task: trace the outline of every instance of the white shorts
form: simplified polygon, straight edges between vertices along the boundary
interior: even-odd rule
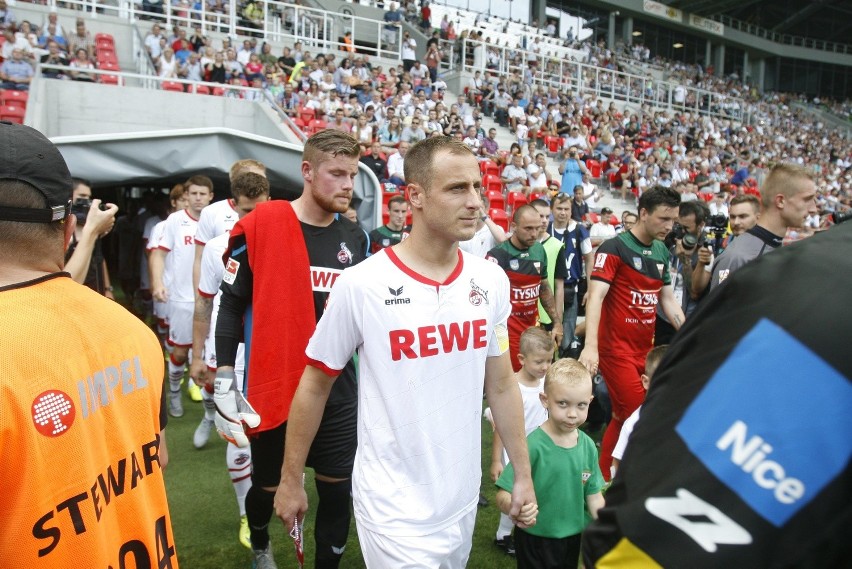
[[[465,567],[471,552],[474,527],[477,511],[475,506],[460,519],[446,528],[435,533],[422,536],[389,536],[369,530],[357,522],[357,531],[363,557],[368,568],[382,569],[390,567],[397,569],[460,569]]]
[[[193,324],[194,302],[189,302],[169,301],[168,306],[168,312],[169,334],[168,343],[173,346],[186,347],[191,347],[193,340],[192,334]]]
[[[155,300],[153,303],[153,313],[157,320],[158,325],[162,327],[167,327],[168,323],[168,307],[167,303],[160,302]]]

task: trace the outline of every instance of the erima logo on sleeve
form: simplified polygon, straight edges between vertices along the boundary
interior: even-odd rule
[[[810,502],[841,473],[852,456],[852,415],[848,411],[852,403],[852,387],[847,379],[797,339],[769,320],[763,319],[740,341],[728,358],[716,371],[689,407],[675,429],[694,455],[719,479],[768,522],[780,527]],[[818,412],[810,412],[814,402],[821,402]]]

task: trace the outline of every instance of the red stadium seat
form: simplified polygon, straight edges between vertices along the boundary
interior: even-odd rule
[[[195,88],[195,93],[198,94],[202,94],[209,95],[210,93],[210,89],[208,86],[204,85],[196,85]]]
[[[183,84],[175,82],[167,81],[162,82],[162,89],[165,90],[179,92],[184,92]]]
[[[508,231],[509,227],[509,217],[505,210],[493,208],[489,210],[488,214],[492,221],[499,226],[505,230],[503,231]]]
[[[508,193],[507,202],[508,208],[512,211],[516,210],[519,207],[528,203],[528,199],[525,194],[521,191],[513,191]]]
[[[489,190],[485,192],[485,194],[489,201],[489,209],[496,209],[505,210],[505,199],[501,190]]]
[[[122,84],[121,78],[116,75],[99,75],[99,81],[101,84],[118,85]]]
[[[98,68],[103,70],[110,71],[120,71],[120,66],[115,62],[110,62],[107,61],[99,63]]]
[[[114,45],[114,38],[112,35],[105,33],[97,33],[94,38],[96,42],[103,41],[109,42],[110,43]]]
[[[28,100],[28,91],[19,91],[9,89],[11,90],[0,90],[0,104],[5,105],[10,105],[26,107]]]
[[[113,42],[105,39],[101,39],[96,41],[96,51],[105,50],[113,50],[114,52],[115,47]]]
[[[302,108],[300,111],[300,117],[307,125],[316,118],[315,110],[311,108]]]
[[[490,160],[485,160],[480,162],[480,169],[482,174],[487,175],[500,176],[500,168],[498,164]]]
[[[563,147],[564,141],[563,137],[558,136],[549,135],[544,137],[544,143],[547,149],[551,153],[556,153]]]
[[[529,197],[530,202],[534,201],[538,199],[544,199],[549,201],[549,196],[548,192],[542,191],[531,191]]]
[[[590,159],[586,161],[586,165],[590,172],[591,178],[597,179],[601,177],[602,168],[600,161]]]
[[[589,218],[592,223],[597,223],[600,221],[600,217],[598,213],[592,212],[589,213]]]
[[[221,87],[214,87],[212,91],[212,95],[217,96],[223,96],[225,92],[225,88]]]
[[[118,59],[116,55],[114,50],[110,49],[101,49],[97,51],[96,56],[97,62],[112,62],[117,63]]]
[[[328,124],[324,121],[319,119],[312,119],[308,124],[308,131],[307,133],[309,136],[326,128]]]
[[[2,105],[0,108],[0,120],[3,120],[19,124],[23,124],[26,111],[25,107],[10,105]]]
[[[489,174],[483,176],[482,183],[483,187],[486,192],[491,191],[496,191],[502,193],[503,185],[502,180],[498,176]]]
[[[306,124],[301,118],[295,117],[292,120],[295,126],[301,130],[305,130]]]

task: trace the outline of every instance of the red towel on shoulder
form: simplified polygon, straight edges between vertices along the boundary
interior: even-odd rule
[[[293,397],[306,364],[305,350],[316,326],[316,319],[310,277],[310,262],[300,223],[290,203],[282,200],[258,204],[256,209],[237,223],[231,231],[231,238],[241,234],[245,235],[249,264],[253,274],[252,329],[245,334],[250,340],[250,350],[247,368],[247,399],[261,417],[261,424],[250,432],[261,432],[275,428],[287,420]]]

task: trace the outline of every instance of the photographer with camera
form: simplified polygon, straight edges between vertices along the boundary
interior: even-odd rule
[[[92,189],[87,181],[73,177],[73,184],[71,212],[77,219],[77,224],[66,254],[65,270],[71,274],[73,280],[85,285],[110,299],[114,300],[113,291],[109,277],[107,265],[102,251],[101,238],[112,230],[118,210],[116,204],[105,204],[97,199],[92,199]]]
[[[709,216],[709,208],[704,201],[689,201],[680,203],[678,211],[678,221],[664,241],[670,253],[669,268],[674,296],[681,307],[686,318],[695,310],[705,294],[704,288],[695,295],[692,286],[695,273],[704,271],[704,266],[699,264],[698,259],[700,250],[707,245],[712,245],[705,231],[706,224]],[[658,305],[655,329],[654,344],[659,346],[670,343],[676,330],[667,319],[660,305]]]

